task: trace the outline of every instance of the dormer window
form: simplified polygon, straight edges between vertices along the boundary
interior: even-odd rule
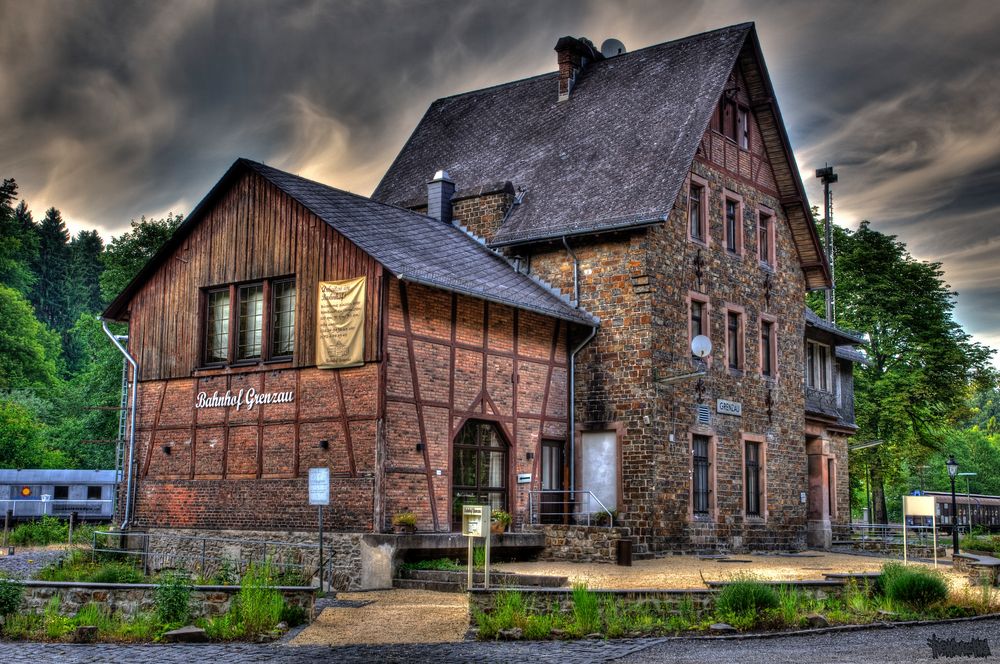
[[[831,354],[829,346],[808,340],[806,347],[806,385],[810,388],[826,392],[831,392]]]

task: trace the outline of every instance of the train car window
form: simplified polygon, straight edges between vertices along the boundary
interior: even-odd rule
[[[53,499],[56,500],[68,500],[69,496],[69,487],[65,485],[60,486],[54,486]]]
[[[87,486],[87,500],[100,500],[102,496],[102,486]]]

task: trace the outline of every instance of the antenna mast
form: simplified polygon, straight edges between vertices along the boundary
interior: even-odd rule
[[[824,212],[825,250],[830,272],[831,287],[825,290],[825,317],[828,322],[835,323],[835,287],[834,254],[832,238],[832,194],[830,184],[838,182],[838,175],[833,172],[833,167],[827,164],[824,168],[816,169],[816,177],[820,179],[824,186]]]

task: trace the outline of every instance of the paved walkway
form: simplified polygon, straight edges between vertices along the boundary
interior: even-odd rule
[[[432,662],[436,664],[471,662],[593,663],[617,660],[637,664],[660,662],[738,662],[744,664],[883,662],[913,664],[947,661],[977,661],[981,659],[958,658],[934,660],[930,639],[956,639],[956,645],[971,644],[973,639],[983,639],[993,656],[1000,656],[1000,618],[935,625],[756,639],[689,638],[554,642],[485,643],[467,642],[436,644],[361,646],[308,646],[236,644],[178,645],[79,645],[0,642],[0,659],[10,662],[29,661],[35,664],[50,662],[110,662],[184,664],[209,661],[215,664],[254,662],[298,663],[332,661],[342,664],[358,662]]]

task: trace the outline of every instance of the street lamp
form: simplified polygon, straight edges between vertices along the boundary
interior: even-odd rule
[[[953,555],[959,555],[959,540],[957,526],[957,508],[955,488],[955,482],[958,471],[958,464],[953,455],[950,455],[946,463],[951,482],[951,500],[952,522],[953,546]]]

